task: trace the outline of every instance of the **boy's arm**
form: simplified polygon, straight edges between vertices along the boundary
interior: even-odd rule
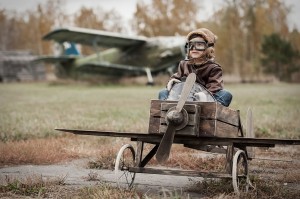
[[[208,83],[207,81],[206,87],[209,91],[213,93],[213,94],[219,91],[220,90],[222,90],[224,86],[222,74],[222,68],[220,67],[216,67],[212,69],[208,78]]]
[[[169,80],[166,86],[167,90],[170,91],[174,83],[178,83],[182,81],[180,80],[182,76],[183,72],[182,65],[181,63],[183,62],[180,62],[177,69],[177,72],[172,75]]]
[[[181,78],[182,76],[183,78],[184,70],[184,63],[185,62],[181,61],[178,66],[177,71],[177,72],[173,74],[170,78],[170,80],[175,78],[176,79],[180,80]]]

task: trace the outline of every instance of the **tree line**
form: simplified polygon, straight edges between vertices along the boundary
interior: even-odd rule
[[[199,0],[164,0],[138,1],[133,18],[130,22],[126,22],[118,12],[114,9],[106,11],[100,7],[92,8],[82,7],[78,13],[70,15],[65,13],[65,0],[49,0],[44,3],[22,13],[0,9],[0,50],[30,50],[34,53],[39,55],[52,53],[52,43],[42,41],[41,37],[56,27],[73,26],[124,33],[134,32],[136,34],[150,37],[157,36],[164,36],[185,35],[192,30],[202,27],[210,28],[218,37],[216,48],[217,61],[223,66],[225,73],[239,76],[243,80],[249,80],[261,77],[264,74],[271,74],[284,81],[291,81],[294,74],[300,73],[300,61],[299,57],[300,43],[300,35],[296,27],[289,31],[287,20],[290,10],[282,0],[227,0],[223,2],[224,6],[219,9],[207,20],[200,20],[197,15],[205,9]],[[89,48],[83,47],[82,52],[87,54],[91,52]]]

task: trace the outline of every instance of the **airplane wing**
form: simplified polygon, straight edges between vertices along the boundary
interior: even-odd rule
[[[74,59],[81,57],[79,56],[64,55],[62,56],[41,56],[33,60],[35,62],[41,62],[52,63],[56,64],[54,63],[69,62],[76,60]]]
[[[109,75],[115,76],[118,75],[137,75],[146,74],[147,67],[137,67],[126,65],[115,64],[106,62],[88,62],[77,67],[78,70],[81,70],[94,72],[96,71],[101,74],[102,73]]]
[[[62,28],[54,30],[50,32],[43,37],[44,40],[53,40],[59,43],[68,42],[78,43],[80,44],[92,46],[113,47],[120,47],[120,48],[124,47],[137,46],[146,43],[147,39],[146,37],[138,36],[131,37],[127,36],[117,33],[103,31],[83,28],[73,27],[67,28]]]

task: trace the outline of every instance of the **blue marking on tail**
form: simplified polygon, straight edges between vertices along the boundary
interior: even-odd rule
[[[65,48],[65,50],[64,54],[67,55],[79,55],[79,52],[76,47],[75,43],[66,43],[68,44],[64,44]]]

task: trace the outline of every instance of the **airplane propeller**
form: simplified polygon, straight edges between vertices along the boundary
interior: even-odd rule
[[[168,125],[165,133],[160,143],[156,154],[156,158],[159,163],[163,163],[164,162],[168,159],[173,141],[174,139],[176,128],[178,126],[184,121],[184,116],[182,110],[185,103],[196,80],[196,76],[195,73],[190,73],[187,78],[183,88],[181,94],[180,98],[177,104],[175,109],[168,111],[166,118]]]

